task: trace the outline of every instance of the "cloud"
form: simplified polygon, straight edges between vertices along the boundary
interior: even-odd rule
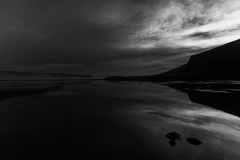
[[[203,39],[207,39],[214,38],[214,34],[213,34],[210,32],[198,32],[188,35],[189,38]]]
[[[0,63],[8,63],[14,66],[21,66],[22,70],[34,70],[39,71],[36,66],[41,66],[41,71],[47,71],[47,68],[52,71],[56,71],[73,72],[110,75],[117,72],[133,74],[156,73],[161,72],[178,65],[182,62],[186,62],[189,56],[234,40],[239,39],[240,35],[239,27],[240,23],[239,17],[240,11],[240,4],[238,0],[229,1],[223,0],[213,0],[209,1],[201,0],[98,0],[74,0],[70,1],[64,0],[53,1],[27,0],[5,0],[0,2],[0,35]]]
[[[81,67],[84,65],[80,64],[48,64],[42,67],[47,68],[66,68],[77,67]]]
[[[239,12],[240,6],[240,2],[236,0],[234,1],[217,0],[207,1],[200,0],[194,1],[190,0],[184,1],[176,0],[172,0],[163,8],[161,8],[154,11],[154,16],[148,19],[148,20],[144,27],[136,33],[133,37],[132,47],[137,48],[155,48],[168,45],[172,46],[199,47],[206,48],[215,46],[223,44],[240,38],[239,30],[234,30],[240,25]],[[213,41],[207,46],[203,43],[204,35],[207,40],[212,36],[209,35],[215,32],[224,32],[222,36],[218,35],[217,39]],[[187,45],[190,43],[184,43],[185,40],[190,42],[192,37],[186,35],[199,36],[201,32],[201,38],[198,44],[197,38],[193,40],[193,45]],[[233,31],[231,32],[225,32],[226,30]],[[225,38],[229,39],[226,41],[224,41]],[[233,33],[237,36],[232,36]],[[219,41],[220,37],[223,40]]]

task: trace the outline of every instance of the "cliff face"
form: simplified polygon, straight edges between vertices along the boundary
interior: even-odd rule
[[[121,81],[124,80],[132,81],[137,80],[147,81],[176,80],[227,80],[225,79],[232,80],[240,80],[240,40],[238,40],[210,50],[206,51],[202,53],[191,56],[188,63],[176,68],[161,74],[159,74],[148,76],[139,76],[121,77],[115,76],[111,77],[107,77],[106,80],[116,81],[117,80]]]
[[[38,73],[24,72],[6,71],[0,71],[0,80],[27,80],[50,79],[77,79],[92,78],[92,76],[90,75],[72,74],[58,73]]]
[[[240,79],[240,41],[238,40],[239,41],[232,42],[205,52],[191,56],[187,64],[181,66],[159,75],[159,77],[165,78],[190,79]]]

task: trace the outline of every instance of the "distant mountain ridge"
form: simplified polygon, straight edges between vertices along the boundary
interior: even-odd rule
[[[132,80],[223,80],[230,79],[228,80],[240,79],[240,40],[235,41],[216,48],[191,56],[188,63],[176,68],[161,74],[152,75],[148,76],[138,76],[122,77],[119,79]],[[114,77],[107,77],[106,80],[113,80],[117,78],[116,76]]]
[[[42,73],[26,72],[8,71],[6,71],[0,70],[0,80],[26,80],[31,79],[35,80],[40,79],[77,79],[92,78],[92,76],[90,75],[75,74],[59,73]]]
[[[159,77],[168,78],[189,79],[240,79],[240,41],[238,40],[213,49],[199,54],[193,55],[190,58],[187,64],[181,66],[161,74],[159,74]]]

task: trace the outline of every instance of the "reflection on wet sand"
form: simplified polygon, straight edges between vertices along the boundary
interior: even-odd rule
[[[240,85],[236,84],[228,83],[218,83],[210,84],[202,83],[204,84],[194,83],[175,83],[171,84],[164,84],[167,86],[182,92],[188,94],[189,98],[192,102],[200,104],[214,108],[237,116],[240,116],[240,111],[239,107],[240,101]]]
[[[209,160],[214,159],[232,160],[240,158],[240,119],[236,115],[227,113],[227,110],[220,110],[212,105],[206,106],[209,102],[199,104],[195,102],[190,101],[184,87],[179,89],[185,93],[168,87],[170,83],[165,86],[154,83],[121,83],[114,83],[102,81],[92,81],[88,82],[78,81],[64,81],[60,82],[13,82],[0,83],[1,92],[0,115],[0,136],[2,156],[3,159],[31,158],[32,159],[74,159],[73,157],[80,158],[84,156],[90,159],[104,158],[105,159],[141,159],[192,160],[205,159]],[[227,96],[222,96],[222,101],[227,101],[231,98]],[[201,100],[206,98],[202,95]],[[235,103],[240,103],[235,99]],[[230,104],[229,101],[224,104]],[[198,89],[203,90],[203,87]]]
[[[61,90],[61,87],[55,86],[51,87],[37,88],[25,88],[17,89],[17,88],[15,89],[0,91],[0,102],[5,100],[18,97],[27,96],[31,96],[38,95],[53,91]]]
[[[150,106],[142,110],[153,118],[148,120],[146,126],[151,126],[158,131],[163,131],[166,135],[174,131],[178,133],[184,139],[190,144],[194,146],[200,146],[199,151],[206,153],[199,155],[192,159],[202,159],[199,157],[204,156],[209,157],[206,159],[239,159],[240,155],[237,148],[240,148],[240,119],[238,116],[239,109],[235,107],[240,104],[240,95],[236,90],[230,93],[229,91],[240,87],[229,84],[219,84],[211,86],[211,84],[198,84],[204,92],[194,91],[199,88],[194,85],[190,88],[185,86],[180,88],[181,84],[177,83],[165,83],[165,85],[178,90],[188,95],[191,102],[185,99],[181,99],[177,92],[171,91],[167,91],[173,102],[169,105],[162,105],[158,107],[154,105]],[[186,143],[180,143],[176,145],[176,141],[170,139],[169,143],[173,146],[179,146],[183,148],[180,150],[189,150],[185,147],[182,146]],[[223,90],[228,90],[228,93],[226,94]],[[213,92],[213,88],[218,91]],[[207,85],[208,89],[203,87]],[[218,87],[222,85],[222,89]],[[209,92],[211,87],[211,95]],[[204,145],[200,145],[204,143]]]

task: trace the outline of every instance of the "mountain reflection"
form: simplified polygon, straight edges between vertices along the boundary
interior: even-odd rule
[[[184,160],[203,159],[221,159],[225,160],[234,159],[239,159],[240,155],[240,118],[231,114],[226,113],[230,107],[234,109],[238,104],[237,85],[219,84],[198,84],[192,85],[180,83],[174,84],[170,82],[164,86],[156,83],[136,82],[115,83],[103,81],[84,81],[42,81],[0,82],[0,126],[1,130],[0,135],[2,159],[19,159],[19,157],[27,159],[73,159],[85,157],[89,159],[150,159]],[[215,93],[210,95],[210,91]],[[219,106],[224,107],[221,110]]]
[[[237,84],[226,84],[222,83],[220,84],[216,83],[211,84],[201,83],[203,84],[185,83],[176,83],[174,84],[164,84],[167,86],[187,94],[189,98],[192,102],[211,107],[237,116],[240,116],[240,110],[239,106],[240,102],[240,92],[240,86]]]

